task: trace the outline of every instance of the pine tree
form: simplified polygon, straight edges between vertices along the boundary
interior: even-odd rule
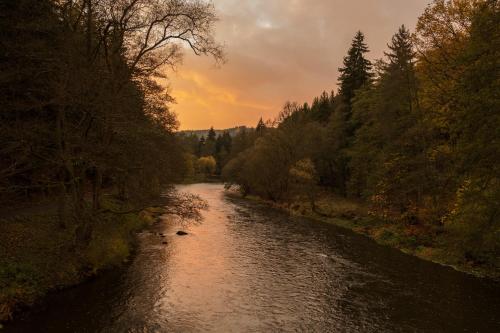
[[[215,128],[211,127],[208,133],[207,138],[207,142],[210,141],[211,141],[215,142],[216,138],[216,134],[214,129]]]
[[[222,147],[228,152],[232,151],[231,150],[232,142],[232,138],[229,132],[228,131],[224,131],[222,135]]]
[[[403,71],[406,71],[413,67],[416,55],[411,38],[411,34],[409,30],[403,25],[399,29],[397,33],[393,36],[391,42],[388,46],[390,52],[384,52],[389,61],[391,66],[395,67]]]
[[[208,133],[201,152],[201,156],[215,156],[216,152],[216,141],[217,135],[213,127],[211,127]]]
[[[201,157],[203,153],[205,145],[205,138],[206,137],[202,136],[201,137],[199,140],[198,145],[196,151],[196,155],[199,157]]]
[[[262,117],[261,117],[256,127],[256,132],[258,136],[262,136],[263,135],[267,128],[264,122],[263,121]]]
[[[334,103],[333,113],[330,117],[328,128],[328,145],[326,163],[330,174],[322,179],[328,179],[331,184],[337,193],[344,196],[347,195],[347,185],[349,182],[351,171],[349,168],[349,158],[347,151],[355,139],[354,134],[357,125],[352,121],[352,105],[354,96],[357,91],[371,83],[372,73],[372,63],[364,57],[369,50],[364,41],[364,34],[359,30],[353,40],[347,55],[343,61],[343,67],[339,69],[340,73],[339,84],[340,85],[338,103]],[[330,100],[335,101],[335,97],[333,95]]]
[[[368,89],[361,90],[353,105],[353,121],[357,123],[356,138],[354,145],[350,149],[350,166],[353,176],[350,180],[350,192],[359,195],[373,196],[376,204],[380,209],[408,213],[406,217],[411,218],[413,222],[418,212],[424,185],[423,181],[424,149],[422,145],[426,142],[422,137],[422,125],[416,99],[417,91],[414,68],[415,55],[409,31],[403,25],[393,37],[386,54],[387,60],[382,63],[377,81]]]
[[[216,173],[219,174],[221,173],[222,169],[228,161],[228,158],[231,151],[232,139],[228,131],[224,131],[223,133],[218,135],[216,140],[215,157],[217,164]]]
[[[343,63],[343,67],[338,69],[341,74],[339,79],[340,87],[339,93],[343,96],[345,101],[350,108],[352,100],[355,94],[355,91],[359,89],[369,82],[372,76],[371,72],[372,66],[371,62],[365,58],[365,53],[370,52],[364,40],[364,34],[360,31],[358,31],[352,42],[351,46],[346,57],[344,57]]]
[[[312,120],[317,121],[321,123],[326,123],[329,119],[334,107],[334,100],[335,98],[333,90],[329,95],[325,90],[320,97],[316,97],[313,101],[310,114]]]

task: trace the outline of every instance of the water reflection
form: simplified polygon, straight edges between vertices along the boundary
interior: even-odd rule
[[[334,332],[499,332],[500,291],[497,285],[470,277],[452,270],[407,256],[388,248],[378,246],[366,238],[332,226],[294,218],[260,205],[226,197],[221,185],[198,184],[182,187],[186,191],[199,195],[209,202],[210,209],[203,213],[203,221],[186,227],[170,221],[140,235],[141,245],[134,262],[123,272],[112,273],[91,283],[54,297],[46,310],[8,327],[7,332],[269,332],[291,331]],[[181,227],[190,233],[182,238],[174,235]],[[166,235],[167,245],[161,243],[166,240],[157,236],[158,231]]]

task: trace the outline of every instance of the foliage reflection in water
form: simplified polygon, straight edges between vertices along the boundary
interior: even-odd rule
[[[363,237],[333,226],[291,217],[258,204],[225,196],[222,184],[197,184],[180,187],[184,191],[201,196],[210,205],[201,222],[187,225],[168,220],[141,234],[139,251],[131,265],[121,271],[113,272],[85,285],[54,296],[48,303],[47,308],[7,327],[6,332],[208,332],[268,332],[273,331],[374,332],[406,331],[411,332],[500,332],[498,313],[500,306],[500,292],[498,285],[457,272],[449,268],[422,261],[389,248],[379,246]],[[181,228],[189,234],[180,238],[176,233]]]

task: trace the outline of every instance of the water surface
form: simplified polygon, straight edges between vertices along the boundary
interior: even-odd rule
[[[210,208],[204,213],[202,222],[185,225],[170,219],[139,235],[140,245],[132,264],[81,286],[50,297],[45,308],[37,313],[31,314],[7,327],[4,332],[335,332],[500,332],[500,290],[499,285],[457,272],[449,268],[426,262],[379,245],[364,237],[334,226],[291,217],[261,205],[225,196],[222,184],[197,184],[180,187],[186,191],[197,194],[207,200]],[[190,235],[176,236],[177,230],[186,230]]]

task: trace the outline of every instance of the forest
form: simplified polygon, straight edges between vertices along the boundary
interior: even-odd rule
[[[228,194],[262,202],[294,214],[339,225],[411,254],[481,276],[500,278],[500,3],[496,0],[433,0],[420,16],[414,30],[402,25],[388,42],[383,59],[369,60],[368,32],[357,31],[344,58],[338,79],[332,74],[332,87],[337,83],[338,89],[325,91],[309,103],[287,101],[274,120],[256,119],[255,127],[238,126],[230,130],[180,131],[167,74],[179,67],[186,52],[209,57],[218,65],[226,61],[225,47],[214,38],[218,15],[211,0],[0,0],[0,322],[10,320],[21,310],[33,305],[52,291],[78,284],[105,270],[117,267],[131,260],[137,241],[136,233],[158,223],[162,213],[194,219],[208,205],[196,195],[178,193],[175,184],[223,182]],[[230,207],[215,216],[222,227],[234,222],[227,219],[246,210]],[[155,234],[155,240],[165,247],[169,246],[162,231]]]
[[[388,43],[384,58],[373,62],[368,60],[369,47],[362,32],[356,34],[339,70],[338,92],[324,92],[310,104],[287,102],[276,119],[265,123],[261,119],[255,129],[241,131],[233,137],[211,135],[198,141],[194,138],[183,139],[197,157],[214,156],[212,172],[220,172],[227,184],[236,184],[244,195],[254,195],[275,203],[308,211],[315,216],[364,217],[352,227],[364,230],[384,242],[441,262],[468,265],[470,270],[481,266],[498,273],[500,266],[500,95],[500,26],[499,5],[497,1],[449,1],[437,0],[432,3],[419,18],[414,33],[402,25]],[[309,207],[299,207],[305,202]]]
[[[176,115],[169,109],[172,99],[165,87],[160,84],[165,67],[174,68],[181,62],[185,46],[197,55],[211,56],[218,62],[224,59],[222,46],[214,40],[213,26],[217,18],[212,4],[200,1],[175,0],[166,2],[158,0],[111,1],[105,0],[34,0],[4,1],[0,3],[0,100],[2,108],[0,114],[0,259],[0,321],[10,317],[19,304],[29,304],[49,290],[78,282],[83,278],[126,259],[130,253],[132,232],[143,225],[139,212],[155,203],[167,201],[183,213],[189,213],[195,199],[178,197],[173,192],[165,198],[165,190],[174,183],[180,181],[185,167],[181,148],[175,135],[178,125]]]

